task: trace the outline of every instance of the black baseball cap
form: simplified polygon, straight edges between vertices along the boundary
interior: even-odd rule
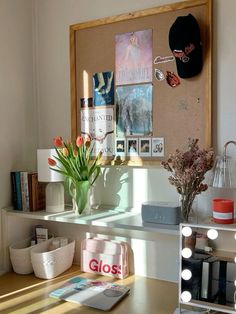
[[[200,73],[203,67],[202,46],[200,35],[200,31],[198,23],[194,16],[191,13],[186,16],[179,16],[175,21],[171,27],[169,33],[169,45],[171,50],[175,57],[178,75],[182,78],[190,78]]]

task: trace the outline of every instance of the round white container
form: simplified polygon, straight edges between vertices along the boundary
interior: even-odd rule
[[[11,262],[14,272],[18,273],[19,274],[28,274],[33,273],[33,268],[31,262],[30,252],[33,247],[34,246],[30,246],[31,242],[31,237],[27,239],[23,240],[11,245],[10,245],[9,249],[10,253],[10,258]]]

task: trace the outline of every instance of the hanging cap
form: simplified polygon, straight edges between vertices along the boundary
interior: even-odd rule
[[[175,57],[178,75],[182,78],[190,78],[200,73],[202,69],[203,64],[202,51],[202,45],[200,35],[200,31],[199,26],[197,20],[190,14],[186,16],[179,16],[175,21],[171,27],[169,33],[169,45],[172,52]]]

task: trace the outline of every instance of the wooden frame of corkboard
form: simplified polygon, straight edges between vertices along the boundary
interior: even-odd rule
[[[212,0],[187,0],[187,1],[151,8],[143,10],[95,20],[77,24],[70,26],[70,60],[71,94],[71,136],[73,140],[80,132],[80,100],[83,96],[83,81],[81,72],[85,69],[89,77],[89,97],[92,97],[92,77],[94,73],[106,71],[108,69],[115,72],[115,35],[140,30],[153,29],[153,59],[157,56],[167,56],[172,55],[168,40],[169,29],[177,17],[191,13],[197,20],[200,28],[203,47],[203,69],[197,76],[187,79],[181,79],[181,84],[173,89],[165,81],[159,82],[153,77],[152,81],[153,87],[153,137],[163,137],[165,142],[165,158],[172,152],[186,144],[188,137],[199,138],[200,146],[208,148],[212,145]],[[152,165],[158,165],[164,157],[134,157],[126,156],[124,160],[104,159],[105,164]],[[176,62],[175,61],[153,66],[153,72],[158,66],[163,72],[168,71],[177,73]]]

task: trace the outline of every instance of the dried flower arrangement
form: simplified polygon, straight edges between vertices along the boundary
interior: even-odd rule
[[[162,162],[162,166],[171,173],[169,178],[169,182],[176,187],[177,191],[181,196],[181,207],[183,219],[188,222],[189,215],[191,211],[193,201],[197,195],[207,190],[208,185],[202,182],[204,181],[206,172],[210,170],[213,166],[214,158],[214,153],[212,149],[200,149],[198,145],[198,139],[194,139],[188,138],[188,147],[186,151],[182,151],[178,149],[176,149],[175,153],[171,154],[170,155],[167,160]]]

